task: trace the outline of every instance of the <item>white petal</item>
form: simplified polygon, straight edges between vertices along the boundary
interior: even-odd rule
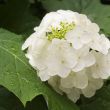
[[[96,91],[93,89],[92,88],[91,84],[90,86],[89,84],[90,87],[82,90],[83,95],[86,97],[90,97],[94,96]]]
[[[30,54],[26,54],[26,57],[29,58],[29,62],[33,67],[34,68],[37,70],[37,69],[42,70],[43,70],[48,67],[38,58],[38,59],[33,56]]]
[[[79,36],[76,30],[76,33],[75,30],[71,30],[73,31],[70,31],[65,35],[68,42],[71,43],[72,43],[73,48],[78,49],[80,49],[83,45],[81,41],[80,40],[80,36],[79,38],[80,34]]]
[[[41,70],[43,71],[39,71],[38,74],[38,75],[42,81],[47,81],[50,77],[48,74],[47,70]]]
[[[102,70],[101,68],[99,75],[100,73],[100,78],[105,79],[107,79],[110,75],[110,73],[105,72],[108,70],[106,70],[102,68]]]
[[[36,39],[37,35],[38,34],[34,33],[29,37],[28,36],[28,40],[27,38],[25,42],[22,46],[22,50],[23,50],[32,45],[32,42]]]
[[[72,80],[74,80],[73,76],[74,78],[74,73],[69,75],[65,78],[61,78],[61,86],[65,88],[72,88],[74,85],[74,81]]]
[[[99,43],[100,39],[100,36],[97,32],[95,35],[94,33],[91,41],[88,45],[91,47],[89,48],[92,48],[94,50],[101,51],[102,48],[100,42]]]
[[[94,56],[90,51],[84,58],[85,62],[83,63],[85,63],[85,67],[88,67],[94,64],[95,64],[96,61]]]
[[[91,40],[91,33],[88,33],[84,31],[82,35],[82,37],[80,37],[82,43],[84,44],[88,44]]]
[[[72,43],[72,44],[75,49],[79,49],[83,47],[83,45],[80,39],[81,38],[75,37]]]
[[[80,94],[81,94],[79,89],[75,88],[73,88],[71,92],[68,94],[67,93],[68,98],[74,102],[75,102],[80,98]]]
[[[48,83],[52,86],[55,91],[61,94],[62,94],[62,92],[59,87],[60,83],[60,78],[57,76],[53,76],[55,77],[51,77],[48,81]]]
[[[92,30],[94,32],[99,32],[100,28],[99,27],[96,23],[92,23],[88,26],[90,26],[90,30]]]
[[[110,47],[110,43],[109,39],[106,38],[105,35],[102,34],[100,40],[100,41],[102,48],[101,52],[104,54],[107,54]]]
[[[85,97],[91,97],[95,94],[96,90],[97,90],[101,88],[103,84],[103,80],[101,79],[90,79],[89,82],[88,86],[84,89],[82,89],[82,93],[83,93]]]
[[[64,47],[62,54],[62,56],[65,62],[64,65],[69,68],[71,68],[75,67],[75,66],[77,63],[77,56],[74,51],[72,47],[69,46],[71,45]]]
[[[95,78],[100,78],[100,72],[97,67],[93,66],[92,68],[91,66],[92,77]]]
[[[76,66],[72,69],[72,71],[77,72],[78,72],[84,69],[85,67],[85,61],[83,59],[79,59],[81,60],[78,60],[78,62]]]
[[[71,71],[69,68],[62,67],[60,68],[59,66],[59,72],[58,76],[62,77],[63,78],[67,77]]]
[[[110,75],[110,60],[109,62],[110,57],[108,53],[108,55],[104,55],[98,52],[93,52],[93,53],[96,58],[96,64],[91,67],[92,74],[94,78],[98,78],[107,79]]]
[[[77,73],[74,75],[73,84],[74,82],[74,87],[82,89],[86,87],[88,84],[88,78],[85,72],[86,71],[81,71]]]

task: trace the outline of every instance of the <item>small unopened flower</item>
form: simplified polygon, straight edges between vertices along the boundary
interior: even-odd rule
[[[52,86],[54,90],[61,94],[65,93],[69,99],[75,102],[79,99],[81,94],[82,94],[86,97],[91,97],[95,94],[96,90],[100,89],[101,88],[103,84],[105,79],[107,79],[110,75],[110,42],[105,36],[105,35],[99,33],[100,29],[98,25],[97,24],[92,22],[88,19],[86,15],[75,12],[69,10],[65,11],[63,10],[59,10],[56,12],[51,12],[45,15],[45,16],[38,27],[35,27],[35,31],[25,42],[22,47],[22,50],[27,49],[26,57],[29,59],[29,63],[31,64],[33,68],[37,70],[37,74],[43,82],[44,81],[48,81],[48,83]]]

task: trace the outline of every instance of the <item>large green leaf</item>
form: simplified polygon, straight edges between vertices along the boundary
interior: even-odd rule
[[[53,0],[55,1],[51,0],[40,0],[42,3],[44,7],[47,11],[54,11],[60,9],[64,9],[68,10],[67,9],[75,11],[86,14],[92,21],[98,23],[102,31],[106,33],[108,35],[110,35],[110,5],[105,5],[100,2],[100,0]]]
[[[23,105],[17,97],[11,92],[10,92],[5,88],[1,86],[0,87],[0,110],[32,110],[30,109],[35,110],[48,110],[46,102],[43,96],[42,95],[35,97],[32,101],[28,101],[25,108],[24,107]]]
[[[5,87],[12,92],[21,100],[24,105],[27,101],[31,101],[35,96],[39,95],[43,95],[45,98],[47,102],[49,110],[78,110],[78,107],[73,103],[65,97],[58,94],[45,84],[39,80],[39,79],[37,76],[36,71],[33,70],[28,64],[23,52],[21,50],[22,41],[23,41],[22,37],[14,34],[10,32],[6,31],[5,31],[2,29],[0,29],[0,84]]]

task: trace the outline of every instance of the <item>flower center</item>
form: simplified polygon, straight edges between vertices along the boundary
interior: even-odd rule
[[[51,27],[51,32],[47,32],[46,35],[48,39],[48,40],[52,40],[54,38],[62,39],[65,38],[65,34],[69,31],[73,29],[74,29],[75,25],[74,23],[68,24],[70,23],[64,22],[60,22],[60,29],[53,27]]]

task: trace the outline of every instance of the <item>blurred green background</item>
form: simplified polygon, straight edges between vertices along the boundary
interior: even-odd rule
[[[33,32],[33,28],[38,25],[45,14],[51,11],[55,11],[59,9],[71,10],[87,14],[90,19],[95,22],[98,23],[101,29],[101,32],[104,32],[109,38],[110,34],[110,5],[105,4],[105,5],[100,2],[100,0],[0,0],[0,28],[3,28],[13,32],[17,34],[20,34],[24,36],[24,38],[26,38]],[[25,109],[22,104],[19,100],[14,94],[10,92],[5,88],[1,86],[0,87],[0,110],[48,110],[46,102],[43,96],[39,96],[34,99],[30,102],[27,102]],[[81,97],[81,98],[77,103],[80,107],[83,110],[86,108],[85,110],[93,110],[93,106],[96,106],[96,110],[104,110],[102,103],[106,103],[108,104],[107,109],[105,110],[110,110],[110,103],[108,103],[106,102],[110,102],[110,98],[107,99],[102,102],[101,99],[105,99],[104,94],[101,92],[106,93],[105,89],[104,88],[109,88],[110,91],[110,86],[107,85],[100,89],[96,95],[97,99],[96,101],[94,97],[90,99],[86,99],[83,97]],[[108,94],[108,97],[110,97],[110,94]],[[97,106],[96,104],[96,103],[100,105]]]
[[[55,11],[59,9],[61,9],[77,11],[77,12],[87,14],[90,19],[95,22],[98,23],[101,29],[101,31],[105,32],[108,35],[110,35],[110,24],[109,26],[110,20],[110,5],[104,4],[103,4],[100,2],[101,0],[0,0],[0,27],[7,29],[18,34],[23,34],[27,36],[31,34],[33,31],[33,27],[37,26],[38,25],[45,14],[51,11]],[[108,1],[110,0],[106,0],[104,1]],[[102,0],[103,1],[105,0]]]

